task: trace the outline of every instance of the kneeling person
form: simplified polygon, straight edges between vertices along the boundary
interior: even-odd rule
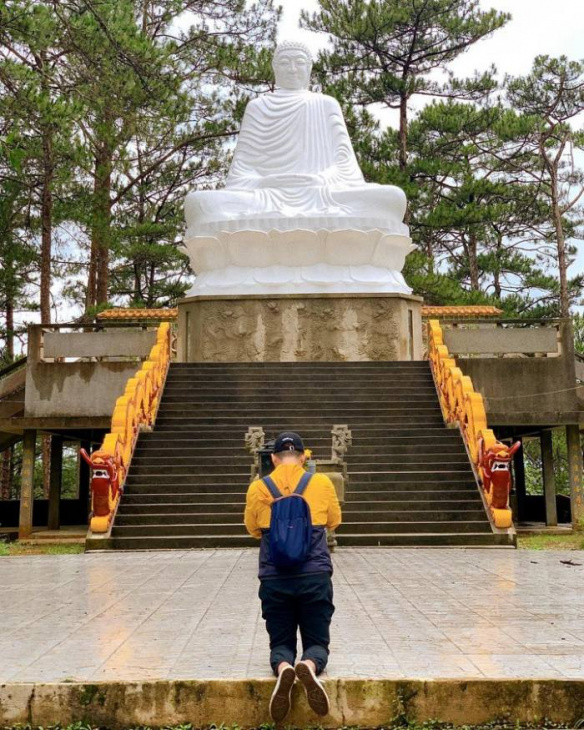
[[[330,636],[330,623],[334,611],[332,581],[332,563],[326,540],[326,529],[335,530],[341,522],[341,512],[334,485],[325,474],[308,475],[303,466],[305,461],[304,446],[299,435],[292,432],[284,432],[277,437],[272,458],[274,470],[270,475],[271,483],[260,479],[250,485],[246,498],[245,525],[251,535],[261,539],[259,562],[260,596],[262,604],[262,613],[270,639],[270,663],[278,679],[270,703],[270,712],[275,722],[281,722],[290,710],[292,685],[297,677],[303,685],[311,708],[319,715],[326,715],[329,710],[329,701],[323,686],[317,677],[324,669],[328,661]],[[273,563],[269,531],[272,514],[272,505],[278,493],[282,498],[293,494],[298,487],[309,508],[312,524],[312,532],[305,559],[297,566],[284,568]],[[303,649],[302,659],[295,666],[298,628],[301,636]]]

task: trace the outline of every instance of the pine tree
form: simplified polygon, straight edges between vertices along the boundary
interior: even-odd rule
[[[163,217],[173,210],[175,232],[170,236],[167,217],[165,240],[176,239],[179,226],[177,201],[185,191],[183,181],[172,176],[194,165],[202,169],[200,179],[216,172],[224,141],[234,133],[233,116],[242,93],[235,87],[255,86],[265,72],[266,60],[262,48],[273,43],[277,14],[270,0],[264,0],[249,8],[240,0],[221,2],[138,2],[134,0],[104,0],[98,4],[77,0],[65,0],[54,7],[65,32],[65,49],[68,56],[71,87],[86,109],[80,131],[90,152],[83,175],[92,183],[80,197],[79,221],[90,231],[91,249],[85,311],[108,302],[110,271],[118,262],[110,259],[110,251],[125,257],[123,240],[137,242],[134,234],[127,235],[136,224],[150,228],[150,263],[171,258],[179,271],[185,269],[185,257],[158,249],[152,239],[161,220],[146,220],[156,207],[147,205],[145,197],[165,179],[169,187],[166,193],[158,187],[156,194],[165,197]],[[138,250],[137,259],[144,260],[145,247],[127,249],[131,259]],[[192,21],[184,31],[180,20]],[[123,229],[118,231],[118,216]]]
[[[318,57],[322,87],[329,89],[340,83],[344,94],[357,106],[379,105],[399,110],[398,153],[399,169],[405,171],[408,160],[408,106],[413,97],[420,96],[476,99],[494,87],[492,69],[473,78],[461,80],[448,76],[445,82],[436,81],[436,72],[444,72],[449,64],[473,44],[490,35],[509,20],[509,15],[492,10],[481,11],[478,0],[319,0],[320,11],[311,16],[303,11],[301,24],[308,29],[329,35],[333,51],[323,50]]]
[[[568,269],[574,254],[574,248],[567,243],[569,238],[583,238],[581,201],[584,191],[584,174],[574,165],[574,149],[584,150],[584,132],[573,130],[569,123],[584,111],[584,62],[570,61],[564,55],[557,59],[538,55],[528,76],[508,79],[507,94],[509,103],[528,117],[532,124],[525,134],[525,142],[530,145],[537,163],[521,167],[521,172],[526,178],[539,184],[548,204],[548,222],[554,235],[559,279],[560,313],[562,317],[569,317],[573,286],[568,279]]]

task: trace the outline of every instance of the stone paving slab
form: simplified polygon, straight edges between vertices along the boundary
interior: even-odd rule
[[[196,550],[43,556],[20,556],[0,559],[0,682],[125,681],[269,678],[267,635],[259,609],[256,550]],[[334,556],[335,613],[328,676],[333,678],[422,679],[584,679],[584,565],[566,565],[560,561],[584,562],[579,553],[470,549],[345,549],[338,549]]]

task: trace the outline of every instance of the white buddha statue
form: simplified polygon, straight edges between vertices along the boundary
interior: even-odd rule
[[[406,208],[406,197],[402,190],[394,186],[366,183],[357,162],[339,103],[332,97],[308,90],[312,64],[311,54],[307,47],[297,42],[282,42],[276,49],[273,62],[277,90],[251,101],[246,108],[231,167],[224,190],[191,192],[187,197],[185,207],[188,230],[187,237],[224,230],[241,230],[242,226],[256,230],[266,230],[374,228],[393,233],[408,233],[402,222]]]
[[[251,101],[246,109],[225,188],[190,192],[185,201],[187,228],[184,247],[197,278],[188,295],[221,295],[315,293],[411,293],[401,273],[406,256],[413,248],[407,227],[402,223],[406,208],[406,194],[395,186],[366,183],[357,162],[340,106],[334,98],[308,90],[312,61],[308,47],[296,42],[279,43],[272,62],[278,89]]]

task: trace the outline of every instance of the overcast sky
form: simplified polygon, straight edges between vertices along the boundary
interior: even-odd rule
[[[483,69],[494,63],[501,72],[515,75],[526,73],[531,66],[534,57],[539,54],[558,55],[564,54],[575,59],[584,59],[584,0],[490,0],[483,0],[480,5],[485,9],[493,8],[511,14],[512,18],[506,26],[494,33],[492,37],[478,43],[470,50],[461,56],[451,67],[458,75],[469,75],[476,69]],[[301,38],[315,53],[324,44],[325,36],[298,29],[298,20],[301,7],[311,13],[318,10],[318,0],[279,0],[284,12],[280,27],[279,39]]]

